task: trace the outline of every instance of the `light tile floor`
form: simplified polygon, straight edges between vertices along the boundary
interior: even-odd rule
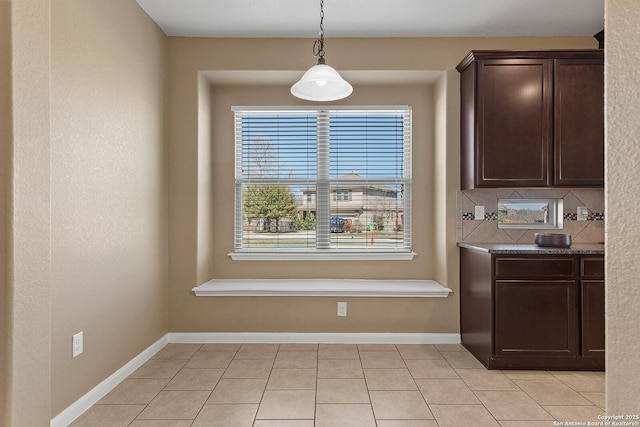
[[[504,371],[488,371],[460,345],[365,345],[311,344],[169,344],[75,421],[71,426],[126,427],[377,427],[551,427],[555,421],[589,422],[604,414],[604,372]]]

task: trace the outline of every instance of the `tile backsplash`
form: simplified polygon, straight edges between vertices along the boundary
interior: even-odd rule
[[[573,243],[599,243],[604,242],[604,189],[569,189],[525,188],[521,189],[505,188],[496,189],[478,189],[459,191],[457,195],[457,236],[459,242],[492,243],[522,243],[533,244],[535,233],[545,230],[509,229],[499,229],[497,225],[497,199],[544,199],[548,198],[563,199],[564,210],[562,230],[548,230],[548,232],[558,232],[571,234]],[[577,221],[577,206],[588,207],[588,217],[586,221]],[[475,206],[484,206],[485,212],[484,218],[475,218]]]

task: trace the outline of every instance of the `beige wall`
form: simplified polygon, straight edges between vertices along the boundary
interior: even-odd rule
[[[0,2],[0,58],[4,58],[0,63],[0,425],[7,424],[8,393],[5,392],[8,386],[9,360],[10,353],[9,348],[9,299],[8,252],[9,246],[8,231],[10,208],[11,148],[11,135],[12,131],[11,112],[11,2]]]
[[[639,414],[640,383],[636,380],[640,375],[640,322],[638,322],[637,309],[640,304],[640,266],[638,262],[637,247],[640,240],[640,217],[637,212],[640,189],[640,130],[637,123],[640,116],[640,59],[636,53],[640,47],[640,34],[636,26],[640,19],[640,3],[635,0],[607,0],[605,4],[606,40],[605,52],[606,132],[606,183],[605,196],[607,221],[606,228],[606,255],[607,293],[606,297],[607,329],[606,335],[607,355],[607,378],[606,383],[607,413],[611,415],[628,414]]]
[[[3,60],[0,76],[0,174],[0,242],[1,318],[0,424],[8,426],[45,426],[56,415],[167,332],[167,174],[164,150],[164,111],[166,88],[166,37],[132,0],[107,1],[0,1],[0,49]],[[85,354],[71,360],[71,334],[81,330],[85,331]]]
[[[197,187],[198,191],[197,232],[198,247],[197,251],[198,281],[204,282],[208,280],[207,276],[215,259],[212,252],[214,245],[215,237],[213,233],[215,222],[210,220],[215,216],[216,207],[211,196],[213,189],[213,170],[210,166],[212,162],[212,153],[211,134],[213,126],[211,110],[212,106],[212,87],[205,75],[200,73],[198,77],[198,168]]]
[[[100,1],[57,0],[52,2],[51,31],[51,316],[52,418],[164,335],[167,331],[167,197],[164,145],[164,103],[166,51],[166,37],[133,0]],[[78,331],[84,331],[84,353],[74,360],[71,354],[71,336]]]
[[[457,260],[455,218],[455,191],[458,180],[458,143],[457,76],[451,71],[470,49],[521,49],[594,48],[597,44],[592,38],[378,39],[332,39],[326,60],[345,74],[355,76],[355,94],[340,103],[386,103],[414,105],[414,200],[414,245],[418,256],[410,262],[263,262],[231,261],[227,255],[233,248],[233,159],[232,114],[229,108],[235,104],[300,104],[288,92],[289,86],[299,74],[314,63],[309,51],[312,41],[297,39],[200,39],[171,37],[169,41],[169,138],[170,208],[169,242],[169,328],[175,332],[208,331],[393,332],[457,332]],[[266,299],[238,298],[196,298],[190,289],[212,278],[255,278],[323,277],[366,278],[435,278],[454,289],[454,294],[445,300],[352,299],[348,319],[336,319],[335,299],[303,298]],[[369,70],[389,70],[401,74],[399,82],[410,84],[406,72],[437,70],[440,83],[422,84],[420,91],[375,83],[359,77]],[[206,91],[201,72],[214,77],[211,92]],[[211,105],[211,116],[202,115],[203,103]],[[215,73],[234,72],[225,79]],[[443,226],[447,232],[433,234]],[[381,318],[381,309],[389,314]],[[218,213],[207,218],[214,209]]]
[[[45,426],[50,417],[50,338],[51,294],[49,273],[50,219],[49,175],[50,167],[49,78],[50,74],[49,33],[49,1],[13,1],[9,6],[11,10],[11,89],[9,127],[10,136],[5,149],[9,148],[11,157],[10,178],[8,225],[8,275],[7,298],[9,319],[8,323],[6,389],[1,391],[6,397],[5,426]]]
[[[459,305],[457,296],[459,289],[459,270],[456,223],[455,215],[457,202],[452,195],[457,193],[460,187],[459,137],[460,131],[459,119],[460,113],[460,83],[459,73],[455,70],[449,70],[441,75],[434,87],[435,97],[434,101],[435,109],[435,127],[434,174],[433,178],[434,194],[433,204],[435,220],[433,262],[434,266],[433,279],[452,288],[455,303],[446,316],[451,324],[455,326],[454,331],[459,332]]]

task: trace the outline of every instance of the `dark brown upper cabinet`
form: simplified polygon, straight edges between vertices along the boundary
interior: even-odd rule
[[[496,187],[601,187],[604,183],[604,59],[602,50],[578,51],[471,51],[457,67],[461,75],[461,189]]]

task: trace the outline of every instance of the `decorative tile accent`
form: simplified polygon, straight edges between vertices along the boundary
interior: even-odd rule
[[[462,215],[462,220],[464,221],[471,220],[475,220],[475,216],[473,212],[464,212]]]
[[[605,214],[598,212],[594,213],[589,212],[587,219],[589,221],[605,221]],[[462,215],[462,221],[471,221],[476,220],[474,212],[463,212]],[[577,221],[577,213],[565,212],[563,215],[563,219],[566,221]],[[497,221],[497,213],[493,212],[485,213],[483,220]]]
[[[503,198],[539,198],[564,199],[564,228],[561,232],[572,234],[574,243],[596,243],[604,241],[604,189],[527,188],[517,189],[497,188],[495,189],[482,189],[462,190],[457,194],[459,206],[456,214],[458,218],[457,225],[457,237],[459,242],[506,243],[531,243],[536,230],[513,230],[501,229],[497,227],[497,200]],[[586,221],[577,221],[577,206],[586,206],[589,213]],[[485,207],[485,215],[481,218],[475,218],[474,208],[479,205]]]
[[[604,221],[604,213],[596,212],[589,212],[587,219],[589,221]],[[577,221],[577,213],[564,212],[563,216],[564,220],[569,221]]]
[[[497,221],[497,213],[493,212],[489,212],[491,213],[485,213],[485,220]]]

